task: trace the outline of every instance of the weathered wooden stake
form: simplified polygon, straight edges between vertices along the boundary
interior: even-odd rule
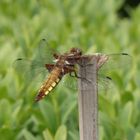
[[[79,120],[80,136],[80,140],[98,140],[98,125],[97,127],[98,121],[98,104],[97,87],[97,68],[96,64],[97,64],[96,56],[93,56],[93,58],[90,62],[90,65],[88,65],[88,60],[84,59],[82,63],[87,66],[82,67],[81,65],[79,69],[79,74],[80,76],[86,78],[84,79],[79,79],[79,96],[78,100],[79,104]],[[85,80],[86,79],[88,80]]]

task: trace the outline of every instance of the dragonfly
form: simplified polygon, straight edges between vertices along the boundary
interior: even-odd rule
[[[52,49],[45,47],[50,45],[47,45],[47,41],[44,39],[42,39],[39,44],[38,51],[38,52],[33,60],[29,60],[25,58],[20,58],[16,59],[14,63],[14,67],[23,71],[25,71],[20,74],[25,73],[25,78],[27,73],[25,72],[29,71],[31,71],[30,72],[29,76],[34,77],[36,77],[39,72],[40,74],[40,71],[44,73],[46,73],[47,70],[48,72],[47,79],[46,77],[39,89],[37,95],[35,99],[36,102],[41,100],[51,92],[59,83],[64,76],[68,74],[72,77],[80,78],[86,80],[87,82],[91,82],[87,79],[84,79],[84,77],[80,77],[77,73],[77,65],[81,65],[81,63],[83,60],[88,58],[90,63],[91,56],[90,58],[88,55],[83,55],[82,50],[79,48],[72,48],[67,52],[62,54],[49,52]],[[110,66],[111,60],[119,59],[122,63],[122,57],[125,61],[126,57],[129,57],[129,54],[125,53],[109,54],[105,54],[97,53],[93,55],[96,56],[97,64],[97,69],[98,73],[107,63],[107,67],[109,64]],[[105,77],[109,80],[111,80],[112,79],[108,76]],[[26,71],[25,69],[27,68],[28,70]],[[50,60],[53,60],[51,63]]]

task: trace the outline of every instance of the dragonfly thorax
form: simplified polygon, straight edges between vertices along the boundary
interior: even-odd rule
[[[66,63],[67,64],[69,63],[66,61],[66,57],[62,55],[60,55],[59,58],[54,60],[55,63],[56,61],[56,65],[63,67]]]

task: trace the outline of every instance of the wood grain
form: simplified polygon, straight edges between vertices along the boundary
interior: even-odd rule
[[[98,121],[98,103],[97,86],[97,73],[96,69],[97,65],[96,56],[93,56],[92,59],[89,64],[88,59],[86,59],[82,60],[81,64],[84,65],[79,67],[79,75],[83,78],[81,79],[80,77],[78,84],[79,82],[79,95],[78,99],[79,109],[79,120],[80,136],[80,140],[98,140],[98,125],[97,127]]]

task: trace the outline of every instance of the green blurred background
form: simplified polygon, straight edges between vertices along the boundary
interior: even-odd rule
[[[64,52],[70,49],[71,47],[80,46],[85,53],[98,52],[106,53],[121,52],[128,52],[132,57],[132,62],[130,68],[125,71],[120,68],[112,72],[112,76],[115,82],[115,88],[99,93],[99,136],[100,140],[140,140],[140,89],[139,85],[140,81],[140,60],[140,6],[138,6],[134,9],[128,8],[129,18],[120,18],[117,13],[124,1],[122,0],[65,0],[1,0],[0,3],[0,140],[53,140],[79,140],[78,114],[77,95],[78,94],[77,90],[70,89],[60,84],[56,90],[46,98],[40,102],[36,104],[34,102],[37,87],[33,84],[27,86],[14,69],[13,69],[12,64],[16,58],[23,56],[31,59],[34,55],[34,52],[42,38],[48,38],[50,46],[53,47],[60,52]]]

